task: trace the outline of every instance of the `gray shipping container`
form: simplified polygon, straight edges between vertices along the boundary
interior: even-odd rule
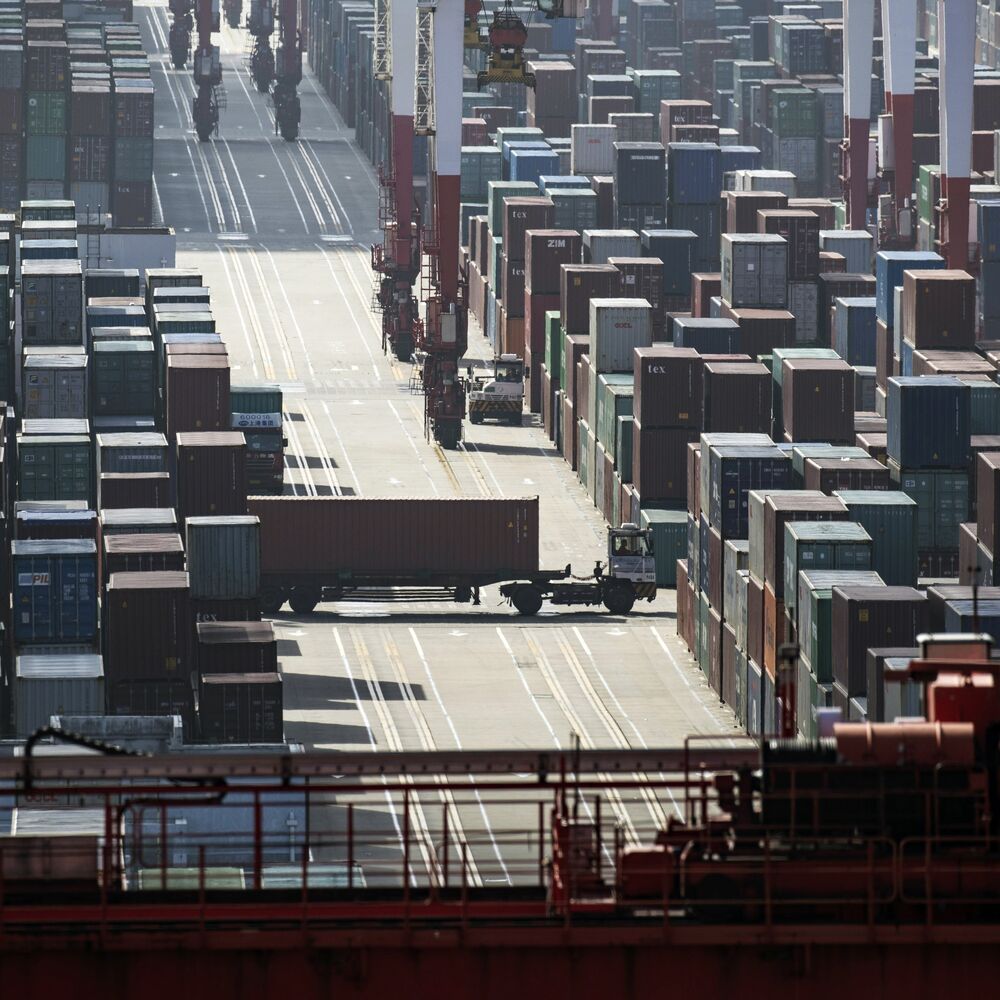
[[[641,240],[637,231],[626,229],[604,230],[587,229],[582,232],[583,259],[586,264],[606,264],[611,257],[624,257],[631,258],[641,256]]]
[[[85,419],[27,419],[22,421],[21,429],[24,436],[64,435],[90,435],[90,421]]]
[[[148,433],[120,433],[98,434],[96,438],[97,446],[97,473],[139,473],[168,471],[169,447],[165,436],[160,433],[150,432]]]
[[[177,517],[174,508],[124,508],[101,510],[100,516],[103,534],[175,533],[177,529]]]
[[[257,598],[260,588],[260,519],[256,516],[229,516],[209,517],[204,516],[186,518],[186,546],[192,598],[217,599],[238,599]]]
[[[735,308],[784,308],[787,301],[787,244],[783,237],[773,234],[722,234],[722,296]]]
[[[116,181],[149,181],[153,171],[153,138],[115,138],[114,171]]]
[[[37,654],[25,654],[17,656],[13,694],[16,736],[26,738],[41,727],[48,725],[51,716],[65,714],[87,716],[104,714],[105,706],[103,661],[101,656],[90,652],[48,652]]]
[[[25,418],[83,419],[88,416],[87,356],[83,354],[70,353],[48,354],[26,352],[23,364],[23,414]]]
[[[93,478],[90,437],[84,435],[55,435],[31,436],[21,433],[17,439],[18,471],[18,499],[26,501],[73,500],[90,501]]]
[[[83,282],[81,261],[77,259],[56,261],[25,261],[22,265],[22,292],[21,301],[22,337],[25,344],[52,344],[83,345]]]

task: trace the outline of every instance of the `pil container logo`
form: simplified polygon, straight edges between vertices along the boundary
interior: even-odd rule
[[[50,574],[46,572],[29,573],[18,573],[18,585],[24,587],[48,587],[50,584]]]

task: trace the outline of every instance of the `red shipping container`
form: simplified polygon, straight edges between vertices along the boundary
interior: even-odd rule
[[[643,501],[647,503],[658,500],[684,500],[686,496],[687,472],[687,445],[698,439],[698,431],[685,428],[646,428],[636,419],[633,424],[633,457],[632,482]]]
[[[615,228],[614,189],[614,180],[612,176],[596,175],[591,178],[591,188],[597,195],[597,229],[608,229]]]
[[[652,315],[651,319],[655,340],[665,325],[665,313],[663,303],[663,261],[655,257],[610,257],[607,262],[618,269],[620,273],[619,286],[616,294],[620,297],[645,299],[652,307]]]
[[[672,129],[675,124],[712,124],[713,108],[709,102],[700,100],[661,100],[659,111],[659,127],[660,141],[665,145],[672,141]]]
[[[805,210],[814,212],[819,218],[819,229],[836,229],[836,206],[832,200],[825,198],[789,198],[787,205],[788,210]]]
[[[117,573],[130,572],[185,571],[184,547],[179,534],[142,533],[138,534],[114,534],[103,536],[103,574],[106,579]]]
[[[795,341],[795,316],[787,310],[757,309],[735,309],[723,300],[722,316],[737,322],[740,328],[739,339],[740,348],[753,358],[771,353],[775,348],[794,346]]]
[[[976,281],[969,273],[959,270],[910,270],[903,273],[902,312],[902,334],[904,339],[917,348],[974,349],[976,333]]]
[[[177,514],[182,519],[193,516],[245,515],[247,510],[246,461],[246,445],[244,435],[238,432],[220,432],[182,433],[177,435]]]
[[[227,357],[198,355],[190,356],[170,356],[167,360],[166,385],[166,428],[169,438],[183,432],[227,431],[231,425],[230,398],[230,369]]]
[[[575,264],[562,266],[560,280],[560,302],[561,324],[564,334],[589,336],[589,311],[591,298],[604,298],[614,296],[620,276],[618,269],[609,264]]]
[[[560,291],[561,268],[563,264],[579,264],[581,253],[581,235],[575,230],[541,229],[527,231],[525,243],[525,290],[531,293],[553,294],[558,298]]]
[[[223,621],[196,623],[198,669],[201,674],[212,673],[278,673],[277,642],[272,624],[268,622]]]
[[[769,431],[771,415],[771,376],[765,366],[754,363],[725,363],[711,362],[703,366],[703,430],[712,432],[765,433]]]
[[[525,350],[525,321],[523,316],[508,316],[505,309],[498,305],[498,320],[500,335],[500,352],[513,354],[523,359]]]
[[[154,224],[153,213],[152,182],[126,181],[115,181],[111,187],[111,206],[115,225],[122,227],[149,227]]]
[[[726,232],[731,234],[748,233],[757,233],[759,228],[758,212],[763,210],[787,208],[788,197],[784,193],[775,191],[725,191],[724,196],[726,207]]]
[[[540,412],[540,399],[538,395],[540,383],[538,376],[545,357],[545,313],[559,308],[559,295],[527,294],[525,301],[525,328],[524,332],[526,361],[530,353],[531,362],[530,367],[526,369],[529,373],[529,386],[532,403],[530,408],[532,412]]]
[[[111,88],[105,84],[73,84],[70,93],[70,131],[72,137],[86,136],[111,136]]]
[[[485,120],[481,118],[462,118],[462,137],[461,142],[462,146],[486,146],[491,144],[489,138]]]
[[[1000,539],[1000,451],[979,452],[976,465],[976,485],[978,532],[978,539],[992,555],[997,553],[997,544]]]
[[[99,478],[98,487],[98,505],[100,509],[159,508],[173,506],[173,485],[168,472],[155,472],[153,473],[102,473]]]
[[[261,518],[261,564],[264,577],[284,574],[329,577],[340,570],[357,576],[379,574],[392,576],[473,575],[503,580],[538,571],[538,498],[484,499],[403,499],[271,496],[250,498],[250,513]]]
[[[188,574],[183,572],[127,572],[113,574],[108,581],[103,603],[104,670],[107,681],[150,679],[168,679],[187,680],[194,669],[192,642],[190,591]]]
[[[693,124],[689,125],[677,124],[672,127],[673,142],[697,142],[718,143],[720,135],[720,130],[718,126],[705,124]]]
[[[692,283],[691,302],[691,315],[698,318],[706,318],[710,316],[710,299],[721,295],[721,273],[693,272],[691,276]]]
[[[854,369],[841,359],[785,358],[782,372],[782,397],[784,433],[786,441],[807,442],[851,443],[854,438]]]
[[[872,458],[844,459],[825,459],[809,458],[804,464],[803,476],[805,488],[818,490],[830,494],[836,491],[851,490],[890,490],[889,469]]]
[[[259,599],[255,597],[246,599],[227,599],[191,598],[193,623],[227,621],[261,621],[261,612]]]
[[[701,428],[701,413],[702,359],[694,349],[659,346],[636,348],[634,352],[634,392],[633,409],[635,418],[646,428],[671,427]]]
[[[630,95],[603,95],[589,97],[588,104],[589,123],[594,124],[608,124],[608,119],[611,114],[631,113],[635,112],[635,99]]]
[[[701,514],[700,495],[700,480],[701,448],[700,441],[689,443],[687,454],[687,472],[686,505],[687,512],[697,521]]]
[[[483,119],[486,124],[487,133],[492,135],[501,127],[512,127],[516,125],[516,113],[514,108],[509,106],[484,105],[471,108],[473,116]]]
[[[505,312],[508,317],[523,317],[525,313],[525,262],[521,260],[510,260],[504,254],[501,264],[501,284],[500,297]]]

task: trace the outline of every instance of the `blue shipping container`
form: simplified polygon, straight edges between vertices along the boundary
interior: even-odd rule
[[[640,234],[642,245],[642,256],[659,258],[663,263],[663,295],[684,295],[690,292],[690,275],[693,269],[693,259],[697,238],[696,234],[689,230],[642,230]]]
[[[876,365],[876,301],[874,297],[836,298],[834,338],[834,347],[841,358],[851,365],[867,367]]]
[[[739,170],[747,169],[752,170],[761,169],[761,150],[755,146],[743,146],[732,145],[721,147],[721,170],[723,174]]]
[[[548,175],[559,172],[559,155],[553,150],[537,150],[522,148],[512,148],[510,154],[509,179],[513,181],[526,181],[537,182],[542,175]]]
[[[970,396],[968,387],[952,376],[930,377],[897,377],[888,379],[887,408],[887,450],[889,458],[902,468],[915,469],[941,468],[964,469],[968,466],[970,450]]]
[[[739,324],[732,320],[719,318],[678,316],[673,318],[673,346],[693,348],[701,354],[727,354],[738,353],[737,347],[740,336]]]
[[[977,609],[973,600],[950,600],[945,605],[945,631],[951,633],[986,632],[996,639],[1000,634],[1000,600],[979,600]]]
[[[984,201],[978,203],[977,209],[978,215],[978,232],[982,261],[1000,261],[1000,201]]]
[[[21,540],[12,542],[14,616],[14,638],[19,643],[44,642],[91,642],[97,637],[97,595],[96,546],[92,540]]]
[[[692,257],[692,266],[695,271],[714,271],[720,269],[720,256],[721,224],[719,203],[701,204],[683,204],[671,202],[668,205],[668,228],[689,230],[695,232],[697,238]]]
[[[546,174],[538,177],[538,184],[542,194],[547,194],[549,188],[568,189],[573,188],[591,190],[591,183],[588,178],[576,175],[562,176],[555,174]]]
[[[891,327],[894,326],[894,311],[893,288],[903,285],[903,271],[915,269],[945,269],[945,260],[936,253],[928,251],[879,251],[876,255],[876,296],[877,318]]]
[[[857,490],[853,491],[839,491],[834,494],[847,506],[851,520],[861,524],[872,538],[872,568],[888,586],[916,586],[918,575],[918,552],[917,529],[918,505],[909,495],[899,490]]]
[[[678,142],[669,144],[667,158],[670,201],[677,204],[712,205],[718,215],[718,201],[722,188],[721,155],[720,147],[714,144]]]
[[[985,260],[981,262],[979,287],[980,291],[980,314],[984,320],[993,320],[1000,319],[1000,260]],[[989,336],[985,339],[994,339]]]
[[[709,512],[710,523],[721,532],[723,538],[748,538],[748,493],[753,490],[766,489],[793,489],[793,469],[789,455],[776,447],[719,446],[711,448],[709,482],[710,493]]]

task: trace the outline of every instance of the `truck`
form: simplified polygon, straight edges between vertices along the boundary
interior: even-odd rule
[[[516,426],[521,425],[524,394],[524,361],[513,354],[502,354],[494,359],[492,368],[476,373],[470,367],[467,380],[467,398],[469,418],[473,424],[480,424],[490,418]]]
[[[499,584],[501,596],[522,615],[536,615],[545,600],[554,605],[602,605],[615,614],[629,614],[637,599],[654,600],[657,588],[651,533],[631,523],[607,530],[607,565],[598,562],[589,577],[574,576],[570,566],[552,570],[539,569],[539,498],[388,498],[297,496],[250,496],[248,510],[260,520],[261,556],[261,607],[265,614],[276,614],[286,602],[299,614],[311,613],[319,603],[354,600],[434,600],[479,605],[482,587]]]
[[[283,490],[284,452],[288,440],[283,435],[283,399],[281,387],[275,384],[257,385],[233,385],[230,390],[232,429],[242,431],[246,439],[246,474],[248,490],[262,494],[281,494]]]

